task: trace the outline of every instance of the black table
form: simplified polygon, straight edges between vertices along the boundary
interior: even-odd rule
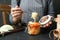
[[[3,37],[4,36],[0,36],[0,40],[50,40],[48,33],[36,35],[37,36],[31,36],[27,34],[27,33],[23,31],[19,31],[19,32],[8,34]],[[52,40],[53,40],[53,39],[52,38]]]

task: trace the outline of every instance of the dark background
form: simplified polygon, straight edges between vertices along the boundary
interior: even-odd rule
[[[55,12],[58,13],[60,13],[60,0],[54,0],[53,3]]]
[[[60,12],[60,0],[54,0],[53,3],[54,8],[55,12],[55,13],[59,14]],[[9,4],[10,5],[11,4],[11,0],[0,0],[0,4]],[[0,11],[0,27],[3,23],[2,22],[2,18],[1,9]],[[7,18],[7,22],[8,24],[9,17],[8,15]]]

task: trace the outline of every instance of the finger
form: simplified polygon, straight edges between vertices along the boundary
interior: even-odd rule
[[[15,11],[15,13],[20,13],[20,14],[24,12],[22,11]]]
[[[11,19],[14,20],[15,23],[17,20],[16,18]]]
[[[11,10],[20,10],[20,8],[11,8]]]
[[[15,11],[23,11],[19,8],[13,8],[10,10],[14,12]]]
[[[15,14],[13,15],[11,16],[14,17],[18,16],[19,15]]]
[[[51,20],[49,23],[50,24],[52,24]]]
[[[47,23],[46,26],[47,27],[50,25]]]
[[[24,13],[21,11],[15,11],[10,13],[13,13],[11,14],[20,13]]]
[[[11,11],[11,14],[14,15],[15,13],[19,13],[22,14],[24,12],[22,11],[13,11],[15,12]]]
[[[14,17],[21,16],[20,12],[19,14],[15,14],[11,16]]]
[[[41,26],[44,28],[47,26],[45,25]]]
[[[17,13],[15,12],[11,12],[12,17],[13,16],[17,15]]]
[[[40,25],[41,28],[43,25]]]
[[[23,13],[20,11],[14,11],[16,12],[11,12],[12,17],[14,15],[21,15]]]
[[[23,10],[17,9],[12,9],[11,12],[17,11],[21,11]]]
[[[22,17],[20,16],[15,17],[18,19],[19,19]]]
[[[44,24],[43,28],[47,27],[45,26]]]
[[[14,7],[17,8],[19,8],[19,6]]]
[[[41,25],[40,27],[42,27]]]

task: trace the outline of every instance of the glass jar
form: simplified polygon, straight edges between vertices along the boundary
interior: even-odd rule
[[[37,22],[29,22],[28,25],[28,34],[31,35],[35,35],[39,34],[40,30],[40,24]]]

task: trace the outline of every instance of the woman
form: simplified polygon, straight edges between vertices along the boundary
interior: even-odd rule
[[[36,19],[38,22],[40,18],[44,16],[49,15],[52,17],[50,18],[54,17],[55,14],[53,8],[53,0],[20,0],[20,5],[19,3],[20,6],[17,5],[17,1],[15,0],[11,0],[11,8],[10,21],[12,24],[18,23],[19,22],[27,24],[31,19],[32,21],[31,16],[32,11],[33,12],[37,12],[38,13],[38,17]],[[49,22],[41,27],[44,29],[48,29],[49,27],[52,23],[52,21]],[[16,19],[17,19],[17,20],[16,21]]]

